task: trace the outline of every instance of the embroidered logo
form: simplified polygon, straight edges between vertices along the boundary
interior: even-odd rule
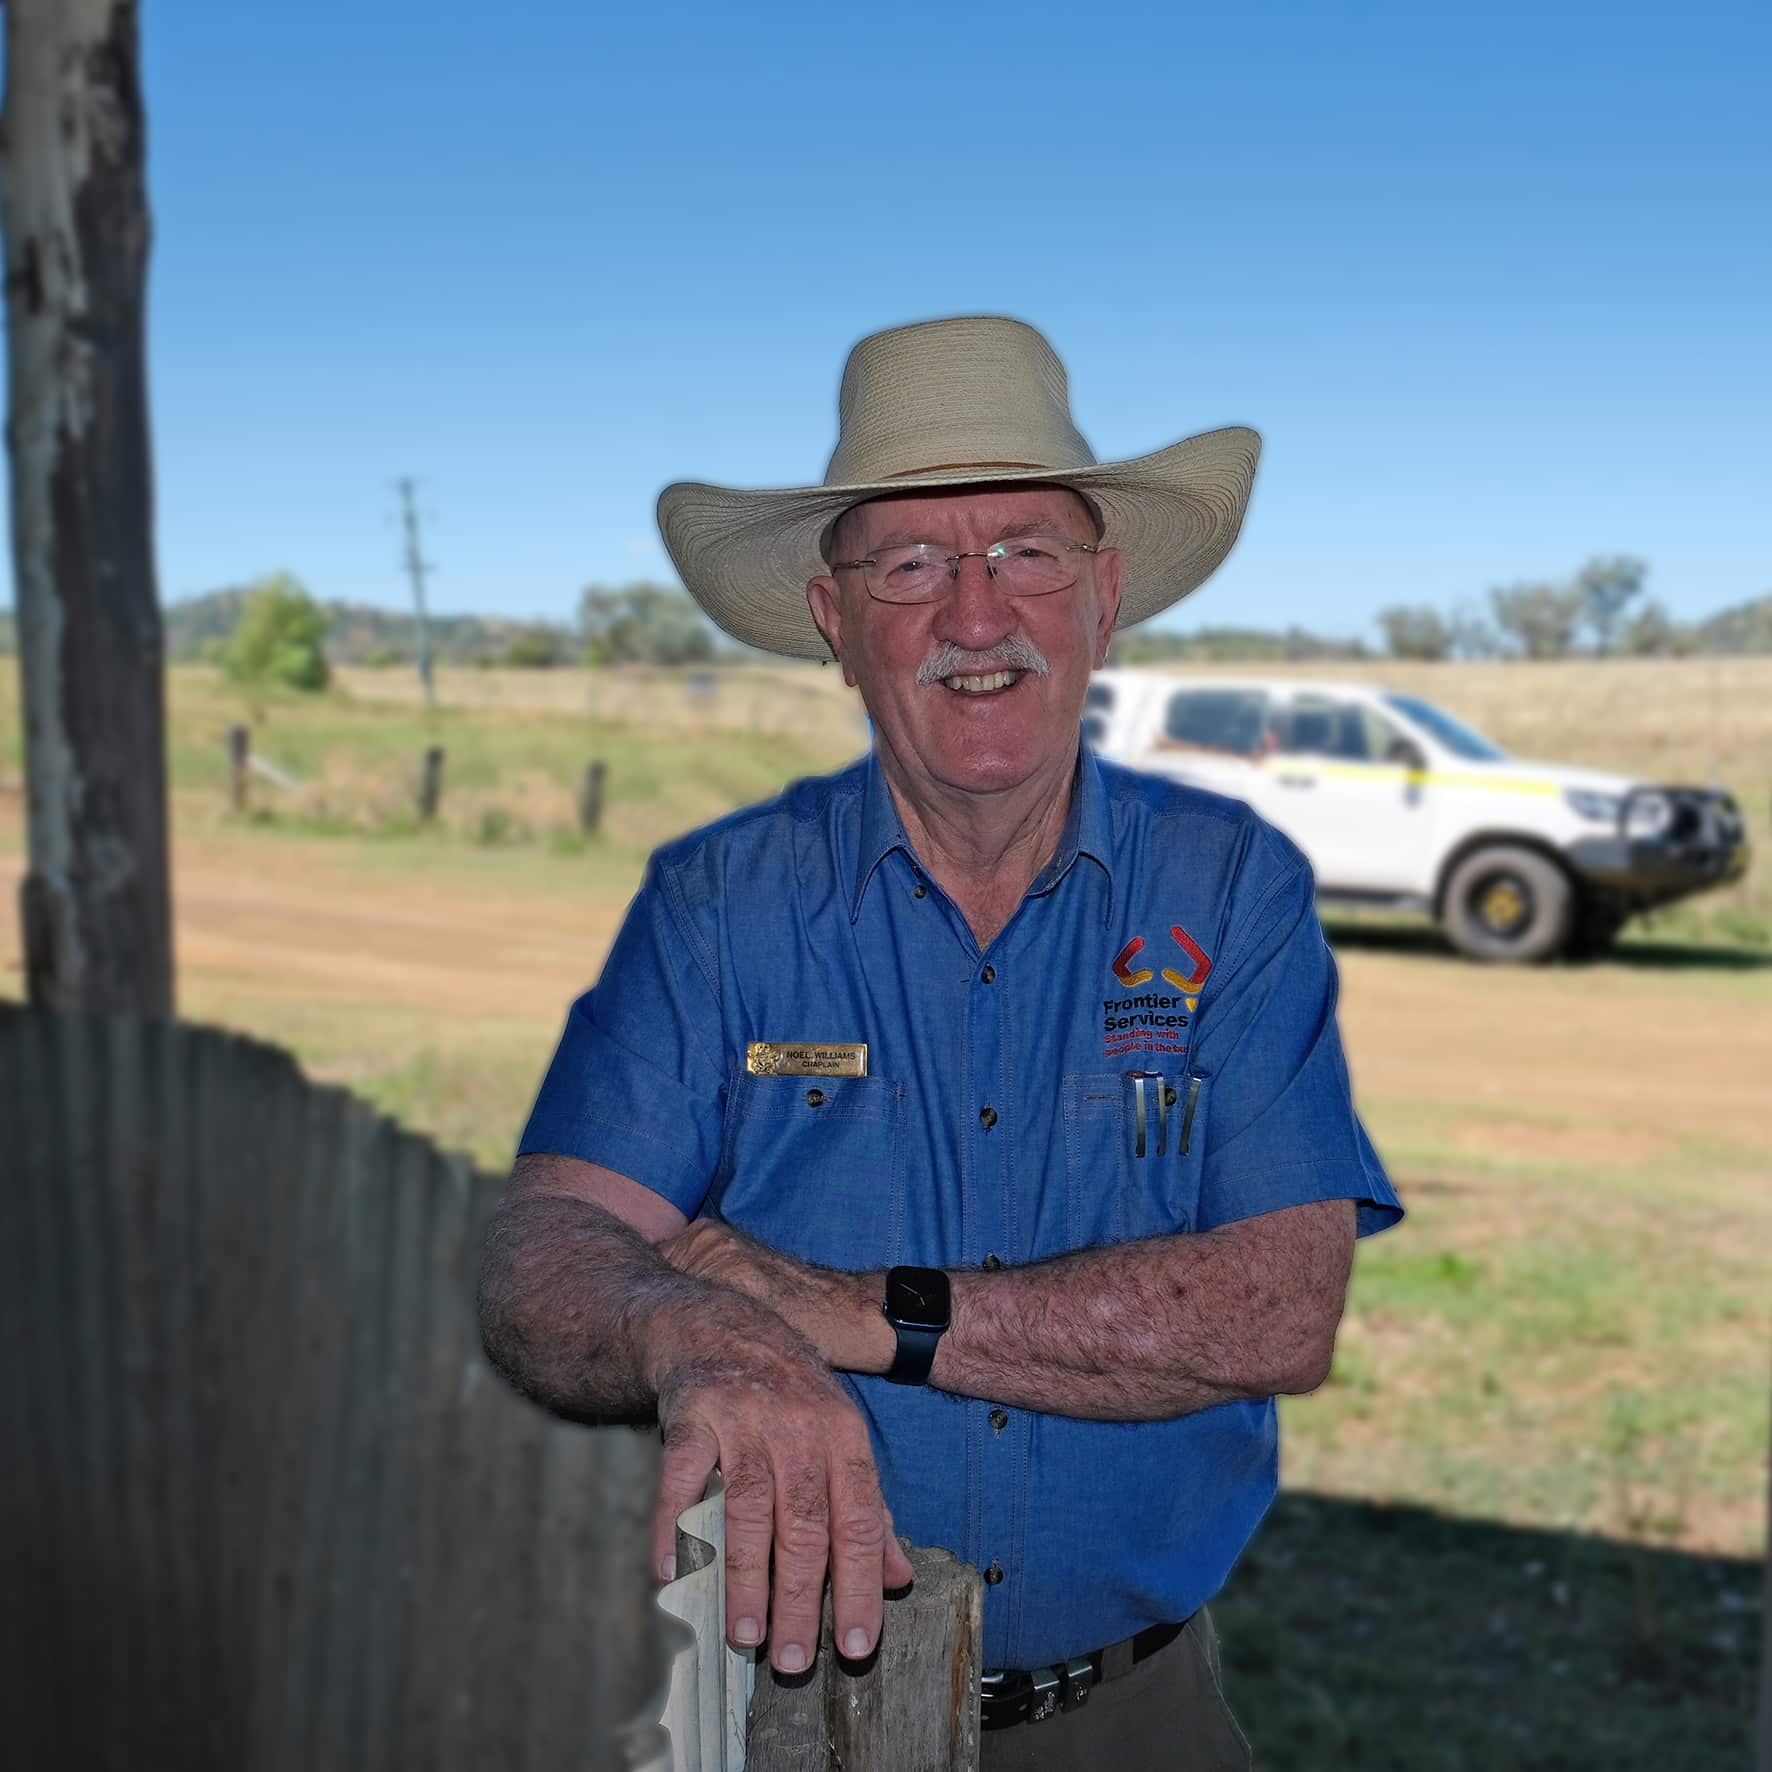
[[[1193,971],[1185,977],[1169,967],[1163,968],[1163,977],[1186,995],[1188,1011],[1197,1010],[1199,992],[1212,968],[1212,960],[1179,924],[1170,928],[1171,937],[1183,950],[1193,964]]]
[[[1173,925],[1168,933],[1190,963],[1187,973],[1165,965],[1160,976],[1178,995],[1155,992],[1103,1000],[1104,1057],[1112,1059],[1134,1051],[1185,1054],[1189,1046],[1190,1016],[1197,1010],[1201,988],[1212,968],[1212,960],[1181,925]],[[1134,992],[1158,976],[1153,968],[1134,964],[1148,944],[1143,936],[1132,936],[1112,962],[1111,971],[1122,991]]]

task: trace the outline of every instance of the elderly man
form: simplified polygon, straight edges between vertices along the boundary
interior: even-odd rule
[[[1221,430],[1130,462],[1097,464],[1071,421],[1063,366],[1037,332],[1009,320],[958,318],[863,339],[843,377],[840,441],[823,487],[766,492],[674,485],[660,498],[661,529],[689,590],[728,632],[782,654],[835,657],[874,721],[872,755],[673,843],[656,854],[596,986],[574,1005],[488,1241],[482,1296],[487,1346],[514,1383],[575,1416],[656,1410],[665,1437],[655,1547],[668,1577],[673,1521],[719,1464],[727,1486],[728,1632],[792,1673],[814,1654],[827,1569],[840,1649],[865,1656],[881,1630],[883,1593],[910,1576],[893,1530],[950,1549],[985,1573],[986,1765],[1241,1766],[1248,1749],[1224,1705],[1205,1611],[1274,1495],[1277,1394],[1312,1390],[1327,1375],[1356,1237],[1401,1215],[1355,1112],[1334,1019],[1336,984],[1301,855],[1242,805],[1100,763],[1078,737],[1087,683],[1115,631],[1192,591],[1225,556],[1242,521],[1259,444],[1251,431]]]

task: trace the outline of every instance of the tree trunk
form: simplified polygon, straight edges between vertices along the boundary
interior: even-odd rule
[[[142,304],[150,229],[143,172],[144,135],[136,0],[6,0],[6,96],[0,116],[0,228],[4,233],[9,382],[8,444],[19,651],[22,668],[30,867],[20,896],[29,999],[46,1009],[171,1014],[172,962],[167,858],[162,639],[153,555],[151,471]]]

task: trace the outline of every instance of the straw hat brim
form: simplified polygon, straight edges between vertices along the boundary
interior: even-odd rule
[[[784,656],[825,659],[830,655],[807,607],[806,583],[827,570],[820,549],[825,530],[844,509],[869,498],[975,484],[1040,483],[1073,487],[1096,505],[1104,523],[1103,544],[1121,550],[1125,564],[1118,627],[1130,626],[1173,605],[1205,581],[1229,553],[1244,520],[1260,450],[1260,436],[1249,428],[1231,427],[1197,435],[1132,460],[1066,468],[971,466],[838,486],[748,490],[685,481],[667,486],[658,500],[658,522],[667,550],[691,596],[722,630],[747,645]]]

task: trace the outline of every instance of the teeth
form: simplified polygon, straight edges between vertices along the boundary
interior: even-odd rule
[[[982,693],[1008,687],[1019,678],[1020,672],[1006,670],[983,676],[971,676],[955,675],[943,679],[944,687],[964,693]]]

